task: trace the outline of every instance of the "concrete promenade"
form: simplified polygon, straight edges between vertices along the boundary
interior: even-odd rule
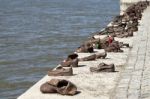
[[[129,55],[129,48],[123,48],[124,52],[125,53],[108,53],[106,59],[98,59],[95,61],[91,61],[79,62],[79,66],[81,67],[73,68],[73,71],[74,75],[72,76],[56,76],[58,77],[51,76],[47,76],[47,75],[34,85],[28,90],[20,96],[19,95],[18,99],[50,99],[48,98],[55,99],[110,99],[110,97],[114,90],[115,86],[117,83],[120,74],[119,70],[120,72],[126,63]],[[40,86],[45,82],[53,78],[66,79],[72,82],[76,85],[78,89],[81,93],[78,94],[74,96],[64,96],[57,94],[42,94],[40,91]],[[97,66],[97,65],[102,62],[104,62],[108,64],[110,63],[114,63],[115,64],[116,72],[108,73],[91,73],[89,69],[91,67]],[[134,37],[129,37],[131,38],[122,38],[124,39],[114,38],[117,40],[122,41],[126,43],[129,43],[132,47],[132,44]],[[88,56],[91,54],[89,53],[78,53],[80,59],[82,57]],[[105,51],[103,50],[95,50],[96,53]]]
[[[120,75],[120,72],[126,63],[129,55],[130,49],[131,48],[123,48],[121,49],[125,52],[121,53],[116,53],[110,52],[112,53],[107,53],[107,55],[106,59],[98,59],[94,61],[89,61],[79,62],[79,67],[75,68],[73,68],[73,76],[56,76],[58,77],[51,76],[47,76],[47,75],[34,85],[28,90],[20,96],[19,95],[18,99],[50,99],[48,98],[55,99],[110,99],[111,96],[117,83],[118,79]],[[78,94],[74,96],[64,96],[57,94],[42,94],[40,91],[40,86],[45,82],[53,78],[65,79],[72,82],[76,85],[78,89],[81,93]],[[100,62],[104,62],[108,64],[110,63],[114,63],[115,65],[116,72],[106,73],[108,72],[94,73],[90,72],[89,68],[91,67],[98,66]],[[127,38],[115,38],[115,40],[126,43],[129,43],[131,47],[134,44],[132,44],[135,37],[131,37]],[[79,57],[79,58],[91,55],[92,53],[78,53]],[[94,49],[95,53],[104,52],[104,50],[102,50]],[[104,36],[99,36],[95,35],[96,38],[102,37]]]
[[[121,75],[115,91],[113,99],[150,99],[150,62],[150,7],[148,7],[145,11],[143,15],[142,20],[140,23],[139,30],[137,33],[137,34],[133,43],[133,47],[131,51],[130,52],[129,58],[127,64],[124,69],[121,73]]]
[[[142,19],[140,22],[139,31],[135,33],[133,37],[123,38],[115,38],[115,40],[120,41],[125,43],[129,43],[132,48],[123,48],[121,49],[125,52],[121,53],[108,53],[106,59],[98,59],[95,61],[78,62],[80,67],[76,68],[73,68],[74,75],[72,76],[62,76],[64,77],[57,76],[59,77],[47,76],[47,75],[34,85],[28,90],[20,96],[19,95],[18,99],[150,99],[150,71],[149,73],[150,67],[150,15],[150,7],[149,7],[144,11]],[[41,84],[53,78],[57,78],[66,79],[72,82],[76,85],[78,89],[81,93],[78,94],[74,96],[64,96],[57,94],[42,94],[39,89],[41,85]],[[97,66],[100,62],[104,62],[108,64],[110,63],[114,63],[115,64],[116,72],[110,73],[91,73],[89,70],[90,67]],[[79,57],[84,57],[89,55],[92,53],[78,53]],[[103,50],[95,50],[96,53],[105,51]],[[99,38],[101,36],[95,36],[95,37]]]

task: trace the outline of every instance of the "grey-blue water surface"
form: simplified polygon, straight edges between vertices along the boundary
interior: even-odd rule
[[[105,27],[112,19],[115,16],[119,14],[119,0],[0,0],[0,99],[9,99],[17,97],[25,91],[46,74],[48,69],[54,67],[65,57],[72,52],[86,39],[90,36],[92,32],[98,31]]]

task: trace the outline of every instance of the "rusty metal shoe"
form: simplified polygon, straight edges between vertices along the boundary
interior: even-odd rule
[[[40,86],[40,91],[43,93],[57,93],[57,88],[56,87],[51,85],[47,82],[46,82]]]
[[[114,51],[115,47],[108,47],[104,49],[106,50],[104,51],[109,52],[116,52]]]
[[[76,52],[81,53],[93,53],[94,51],[94,49],[92,43],[86,43],[77,48]]]
[[[115,68],[114,64],[108,64],[110,65],[106,64],[102,66],[99,67],[101,68],[100,71],[103,72],[115,72]]]
[[[83,53],[88,52],[86,48],[82,45],[76,49],[77,54],[78,53],[82,53],[83,51]]]
[[[90,71],[93,72],[114,72],[115,70],[115,68],[114,64],[109,64],[109,65],[104,63],[100,63],[97,67],[90,67]]]
[[[123,44],[124,47],[125,45],[128,49],[130,47],[128,43],[124,43],[126,44]]]
[[[94,52],[94,48],[93,47],[89,47],[88,49],[87,47],[87,51],[90,53],[93,53]]]
[[[75,95],[77,92],[77,88],[72,82],[62,79],[51,79],[48,83],[51,85],[56,87],[57,93],[58,93],[62,95]]]
[[[66,95],[75,95],[77,92],[77,88],[74,84],[69,81],[65,80],[62,80],[58,82],[57,87],[57,91],[59,94]]]
[[[120,53],[125,52],[121,49],[118,49],[120,50],[117,50],[117,52],[122,52]]]
[[[74,53],[69,55],[68,55],[67,59],[62,62],[61,61],[61,66],[64,67],[78,67],[78,54]]]
[[[119,42],[118,41],[114,41],[106,48],[105,49],[106,52],[122,52],[124,51],[120,49]]]
[[[76,59],[67,59],[60,63],[62,64],[59,64],[63,67],[78,67],[78,60],[79,62],[78,58],[74,58]]]
[[[121,48],[125,47],[129,48],[129,43],[127,43],[119,42],[119,47]]]
[[[73,59],[71,60],[78,58],[78,54],[74,53],[73,54],[69,54],[67,58],[69,59]]]
[[[96,54],[96,59],[102,58],[103,59],[107,56],[107,52],[102,52],[104,53],[100,53]]]
[[[67,68],[59,67],[61,68],[57,68],[56,70],[49,70],[48,72],[48,76],[72,76],[73,74],[73,72],[72,67]]]
[[[72,60],[65,60],[63,61],[59,64],[63,67],[70,67],[72,63]]]
[[[71,65],[71,67],[78,67],[78,65],[79,59],[77,58],[75,59],[73,59]]]
[[[95,54],[85,57],[79,59],[79,61],[91,61],[96,59],[96,54]]]

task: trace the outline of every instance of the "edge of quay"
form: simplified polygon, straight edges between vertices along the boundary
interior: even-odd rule
[[[137,34],[135,31],[133,37],[123,38],[119,38],[115,37],[115,40],[118,41],[125,43],[129,43],[129,44],[131,48],[120,48],[125,52],[121,53],[112,53],[114,52],[107,53],[107,58],[105,59],[98,59],[94,61],[89,61],[79,62],[79,66],[80,65],[83,67],[73,68],[74,76],[57,76],[57,77],[45,75],[44,77],[31,87],[28,90],[18,97],[18,99],[50,99],[48,98],[55,99],[87,99],[88,96],[88,99],[110,99],[114,98],[114,97],[116,86],[121,78],[121,74],[124,69],[126,64],[129,59],[132,48],[136,38]],[[39,89],[40,89],[41,84],[53,78],[57,78],[66,79],[74,83],[77,87],[80,92],[81,90],[81,93],[74,96],[64,96],[57,94],[42,94]],[[91,73],[89,70],[89,68],[93,66],[97,66],[97,65],[102,62],[107,63],[114,63],[115,65],[116,72],[110,73]],[[85,57],[91,55],[91,53],[79,53],[78,52],[79,58]],[[94,49],[95,52],[98,53],[104,52],[104,50],[100,49]],[[136,1],[134,0],[121,0],[122,4],[126,1]],[[105,36],[93,35],[97,38],[102,38]],[[137,3],[135,2],[130,2],[133,3]],[[110,22],[111,23],[107,25],[109,25],[112,23]]]

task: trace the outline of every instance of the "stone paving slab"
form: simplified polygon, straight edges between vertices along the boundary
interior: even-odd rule
[[[145,11],[143,15],[142,20],[140,23],[139,30],[137,33],[137,35],[133,43],[133,47],[130,52],[130,56],[126,65],[125,64],[125,69],[122,71],[119,82],[118,81],[117,85],[113,99],[150,99],[150,71],[149,73],[150,67],[150,24],[150,7],[148,7]]]

